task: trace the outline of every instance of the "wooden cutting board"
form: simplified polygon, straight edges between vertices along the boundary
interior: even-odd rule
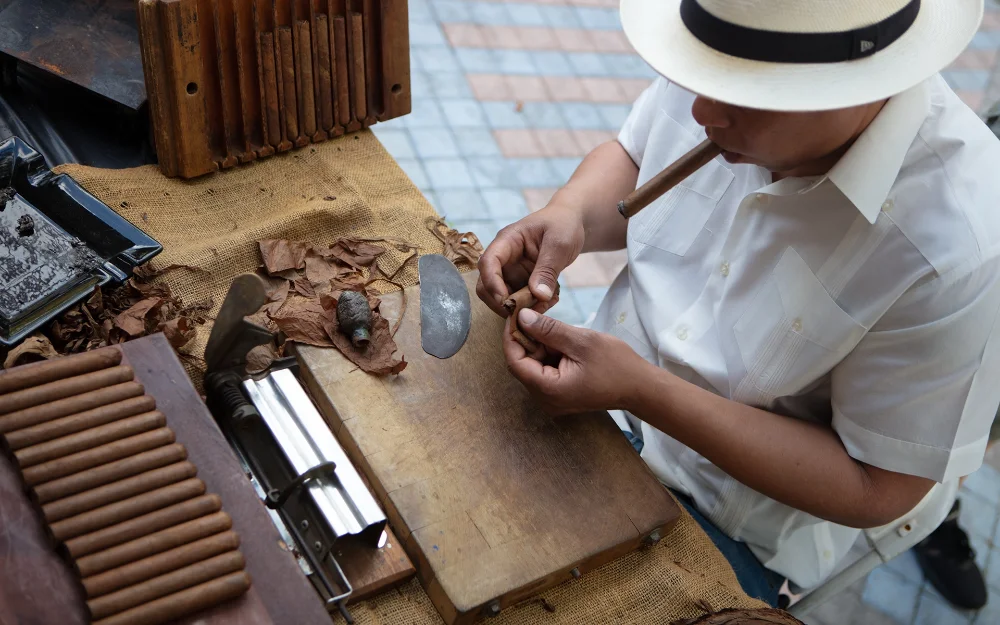
[[[406,289],[406,307],[396,341],[409,366],[398,376],[380,378],[362,372],[334,349],[298,347],[302,374],[335,434],[370,480],[434,604],[447,623],[467,623],[573,577],[639,547],[652,532],[666,533],[680,514],[675,504],[605,412],[555,419],[546,415],[507,370],[501,350],[503,321],[478,300],[474,292],[477,273],[465,274],[473,303],[472,326],[466,343],[456,356],[442,361],[424,353],[420,346],[419,286]],[[381,311],[392,325],[399,316],[403,300],[398,292],[382,299]]]

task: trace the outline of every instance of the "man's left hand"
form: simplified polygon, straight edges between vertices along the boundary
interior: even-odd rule
[[[651,366],[624,342],[609,335],[571,326],[526,308],[519,313],[518,325],[522,332],[544,346],[544,350],[530,354],[505,331],[503,347],[509,371],[538,399],[549,414],[558,415],[610,409],[629,409],[644,386],[642,381]],[[510,317],[506,323],[515,323]]]

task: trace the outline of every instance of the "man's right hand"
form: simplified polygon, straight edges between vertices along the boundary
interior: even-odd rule
[[[508,316],[502,302],[513,292],[527,285],[540,304],[535,309],[542,312],[554,305],[558,276],[582,251],[585,240],[583,217],[579,211],[551,204],[545,208],[502,229],[478,261],[480,275],[476,293],[490,308],[502,316]]]

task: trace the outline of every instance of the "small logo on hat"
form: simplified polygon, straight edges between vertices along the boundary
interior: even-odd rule
[[[866,40],[862,40],[860,43],[860,53],[866,53],[872,50],[875,46],[874,42]]]

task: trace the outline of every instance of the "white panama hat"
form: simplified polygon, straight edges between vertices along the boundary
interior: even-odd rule
[[[624,32],[641,57],[667,79],[695,93],[727,104],[776,111],[817,111],[861,105],[902,93],[943,69],[963,51],[977,31],[983,12],[983,0],[621,0],[620,10]]]

